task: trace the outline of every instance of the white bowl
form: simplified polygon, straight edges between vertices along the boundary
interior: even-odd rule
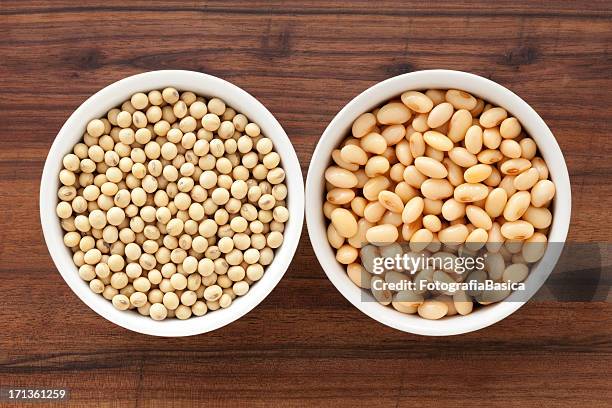
[[[123,79],[108,86],[91,96],[69,117],[54,140],[46,160],[41,180],[40,197],[40,215],[45,240],[55,265],[66,282],[78,297],[94,311],[108,320],[129,330],[151,335],[174,337],[198,334],[214,330],[232,322],[250,311],[268,295],[282,278],[294,255],[302,230],[304,211],[304,191],[302,174],[297,156],[287,135],[277,120],[259,101],[242,89],[228,82],[216,77],[197,72],[177,70],[165,70],[142,73]],[[246,295],[236,299],[229,308],[210,312],[203,316],[185,320],[171,319],[156,321],[132,311],[119,311],[106,299],[90,290],[88,284],[79,277],[77,269],[72,260],[71,251],[63,244],[63,233],[55,210],[57,203],[58,175],[62,165],[62,159],[82,137],[89,120],[103,116],[110,109],[129,99],[133,93],[168,87],[172,86],[180,90],[189,90],[203,96],[216,96],[260,126],[262,133],[272,140],[286,172],[286,182],[288,189],[288,206],[290,217],[286,225],[283,245],[276,250],[274,261],[268,266],[262,279],[254,284]]]
[[[403,331],[424,335],[454,335],[473,331],[486,327],[503,319],[521,307],[539,288],[549,275],[558,259],[569,228],[571,208],[571,193],[568,172],[562,153],[551,131],[540,117],[526,102],[506,88],[488,79],[464,72],[445,70],[428,70],[404,74],[385,80],[364,91],[348,103],[334,118],[323,133],[311,159],[306,186],[306,212],[308,232],[315,254],[329,278],[346,299],[368,316],[386,325]],[[542,155],[548,166],[552,180],[556,186],[556,195],[553,205],[554,219],[550,230],[549,241],[557,244],[549,246],[543,258],[532,270],[526,282],[528,290],[527,295],[515,293],[501,303],[479,308],[469,315],[448,317],[438,320],[427,320],[414,315],[403,314],[391,308],[372,301],[362,301],[362,290],[349,279],[343,266],[338,263],[326,236],[326,224],[322,210],[324,191],[324,172],[330,161],[331,153],[340,143],[350,130],[353,121],[361,114],[370,110],[408,90],[432,89],[458,89],[463,90],[504,108],[519,120],[526,131],[536,142]]]

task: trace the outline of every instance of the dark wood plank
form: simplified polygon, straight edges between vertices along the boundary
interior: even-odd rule
[[[402,2],[334,1],[136,2],[2,1],[0,11],[0,121],[0,249],[2,289],[0,344],[0,386],[59,386],[72,389],[70,405],[171,406],[412,406],[573,406],[608,407],[612,398],[610,368],[612,361],[610,303],[532,302],[500,323],[479,332],[448,338],[426,338],[394,331],[362,315],[337,292],[317,263],[306,233],[291,267],[274,292],[250,314],[229,326],[207,335],[176,339],[161,339],[135,334],[110,324],[83,305],[62,281],[47,252],[38,221],[38,185],[46,153],[63,121],[89,94],[123,77],[147,70],[177,68],[202,71],[228,79],[255,95],[277,116],[295,145],[305,175],[318,138],[337,111],[362,90],[390,76],[421,69],[442,68],[465,70],[489,77],[516,92],[534,107],[547,122],[564,150],[572,181],[573,211],[570,241],[610,242],[611,156],[609,133],[611,71],[612,5],[608,0],[535,2],[502,0],[494,2]]]

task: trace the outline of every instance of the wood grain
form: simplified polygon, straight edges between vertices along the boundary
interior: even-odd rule
[[[2,290],[0,344],[0,386],[51,386],[71,389],[71,406],[367,406],[570,406],[609,407],[612,396],[611,304],[605,303],[533,302],[498,324],[478,332],[450,338],[428,338],[401,333],[381,325],[358,312],[332,287],[317,262],[305,232],[298,252],[284,279],[263,303],[241,320],[207,335],[176,339],[160,339],[132,333],[109,323],[84,306],[66,286],[52,264],[40,231],[37,205],[39,180],[48,148],[63,122],[84,99],[105,85],[137,72],[169,68],[190,69],[224,77],[255,95],[277,116],[296,148],[305,175],[317,139],[336,112],[362,90],[390,76],[421,69],[444,68],[463,70],[486,76],[513,90],[537,110],[556,136],[564,152],[572,180],[573,210],[570,240],[611,242],[610,215],[612,172],[610,133],[612,70],[612,3],[606,0],[531,2],[526,0],[485,2],[299,1],[170,2],[132,1],[2,1],[0,5],[0,137],[0,275]]]

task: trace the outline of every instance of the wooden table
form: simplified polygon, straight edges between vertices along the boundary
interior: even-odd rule
[[[335,289],[321,270],[304,231],[299,251],[284,279],[264,302],[244,318],[213,333],[187,338],[167,339],[135,334],[109,323],[83,305],[58,275],[43,241],[38,216],[38,184],[47,151],[63,122],[84,99],[105,85],[132,74],[155,69],[190,69],[224,77],[258,97],[276,116],[291,137],[306,175],[311,154],[328,121],[354,96],[382,79],[414,70],[440,68],[463,70],[486,76],[515,91],[538,111],[554,132],[566,156],[573,185],[573,212],[570,241],[611,241],[610,202],[612,195],[612,145],[610,141],[612,2],[603,0],[531,2],[527,0],[475,2],[429,2],[306,1],[164,2],[107,0],[92,2],[3,0],[0,4],[0,116],[2,143],[0,154],[0,275],[2,292],[0,342],[0,386],[68,387],[73,406],[314,406],[501,406],[610,407],[612,396],[612,308],[609,303],[531,303],[498,324],[475,333],[447,338],[427,338],[392,330],[359,313]]]

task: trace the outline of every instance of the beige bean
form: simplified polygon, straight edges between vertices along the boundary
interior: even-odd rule
[[[376,117],[371,113],[364,113],[357,118],[353,123],[352,128],[352,135],[357,138],[361,138],[371,132],[375,127],[377,123]]]
[[[451,139],[439,132],[435,131],[428,131],[424,133],[423,138],[426,144],[427,144],[435,149],[445,152],[450,151],[454,145]]]
[[[455,163],[449,158],[445,157],[442,161],[448,172],[448,176],[447,177],[449,181],[453,186],[457,186],[464,183],[463,173],[463,169]]]
[[[472,117],[468,110],[460,109],[455,112],[451,118],[449,123],[449,127],[447,136],[455,143],[459,142],[464,139],[468,130],[472,125]]]
[[[425,319],[434,320],[440,319],[446,315],[448,311],[448,307],[446,303],[438,300],[427,299],[423,303],[418,306],[418,314]]]
[[[453,300],[454,306],[458,314],[462,315],[466,315],[472,312],[473,308],[473,303],[472,298],[468,295],[463,290],[459,290],[454,293],[452,298]]]
[[[448,152],[449,158],[456,164],[461,167],[467,168],[476,165],[478,161],[477,157],[473,154],[469,152],[466,148],[460,147],[455,147]]]
[[[528,159],[518,158],[516,159],[510,159],[506,161],[500,166],[500,170],[503,174],[516,175],[525,171],[531,167],[531,163]]]
[[[510,295],[511,291],[510,289],[500,289],[498,290],[486,290],[480,294],[475,296],[475,300],[482,305],[487,305],[501,301]]]
[[[487,128],[491,128],[499,125],[503,120],[507,118],[507,112],[503,108],[495,107],[490,109],[483,112],[480,117],[479,122],[482,127]]]
[[[483,132],[482,128],[478,125],[472,125],[467,129],[464,140],[465,146],[468,152],[475,155],[479,153],[482,149],[483,143]]]
[[[524,240],[530,238],[534,233],[534,229],[533,225],[526,221],[522,220],[515,221],[509,222],[504,223],[501,227],[501,233],[505,238],[515,240]]]
[[[452,105],[446,101],[435,106],[429,113],[427,121],[427,125],[431,128],[436,128],[446,123],[452,117],[454,109]]]
[[[424,155],[426,147],[425,141],[422,133],[418,132],[413,132],[409,137],[409,144],[410,150],[412,157],[416,158]]]
[[[526,211],[529,207],[531,200],[531,194],[527,191],[519,191],[514,194],[509,198],[507,203],[504,209],[503,214],[504,218],[508,221],[515,221],[521,218]]]
[[[396,185],[395,189],[395,193],[401,198],[404,203],[408,202],[411,199],[419,194],[418,190],[410,185],[404,181],[402,181]]]
[[[534,158],[537,152],[537,146],[535,142],[532,138],[526,137],[522,139],[521,139],[519,143],[521,150],[521,157],[530,160]]]
[[[391,184],[389,180],[384,176],[378,176],[368,180],[365,184],[362,189],[363,196],[370,201],[376,201],[380,192],[386,190]]]
[[[507,203],[507,195],[506,191],[502,188],[494,188],[489,194],[486,199],[484,208],[486,212],[490,217],[494,219],[502,214]]]
[[[479,183],[487,179],[491,175],[493,168],[489,165],[480,163],[472,166],[465,170],[464,175],[464,180],[469,183]]]
[[[400,163],[395,163],[397,164],[392,165],[389,171],[389,178],[394,182],[403,182],[403,173],[405,169],[407,167]]]
[[[403,224],[401,213],[386,211],[384,215],[380,221],[380,223],[385,224],[390,224],[399,227]]]
[[[510,117],[505,119],[501,122],[500,129],[501,136],[505,139],[513,139],[519,136],[522,130],[520,122],[514,117]]]
[[[358,230],[356,234],[348,239],[348,243],[352,246],[356,248],[362,248],[367,242],[366,238],[366,234],[367,230],[375,224],[370,223],[367,219],[363,218],[357,222]]]
[[[543,159],[539,157],[536,157],[531,160],[532,166],[538,170],[540,176],[540,180],[544,180],[548,179],[549,173],[548,167],[547,166]]]
[[[459,244],[464,243],[467,238],[469,231],[465,224],[455,224],[443,229],[438,232],[438,238],[442,243],[447,244]]]
[[[370,153],[378,155],[384,153],[388,146],[386,141],[384,137],[378,133],[373,132],[369,133],[360,139],[360,145],[363,150]]]
[[[392,124],[402,124],[408,121],[412,115],[410,110],[403,103],[395,102],[391,102],[381,107],[377,112],[376,117],[379,123],[387,125]]]
[[[417,132],[424,132],[428,130],[429,130],[429,126],[427,124],[427,120],[428,114],[426,113],[420,113],[416,115],[415,116],[411,123],[412,129]]]
[[[535,184],[531,190],[531,204],[535,207],[542,207],[549,203],[554,197],[556,192],[555,185],[549,180],[540,180]]]
[[[334,204],[339,205],[343,205],[351,202],[355,197],[355,193],[353,189],[334,188],[328,192],[326,197],[328,201]]]
[[[486,149],[477,154],[477,159],[482,163],[487,164],[491,164],[496,163],[502,160],[503,159],[503,155],[499,150],[487,149]]]
[[[365,173],[370,177],[374,177],[377,175],[386,173],[389,170],[390,166],[389,160],[384,156],[379,155],[377,156],[373,156],[369,158],[365,166]]]
[[[391,146],[396,144],[405,138],[406,133],[406,129],[403,125],[399,124],[394,124],[396,125],[391,125],[384,128],[381,134],[385,139],[388,145]]]
[[[454,191],[454,198],[456,201],[465,203],[470,202],[474,202],[485,199],[488,195],[489,191],[487,186],[483,184],[479,183],[465,183],[456,187]]]
[[[385,190],[378,193],[378,200],[381,204],[384,207],[390,211],[397,213],[401,213],[404,209],[404,205],[400,197],[396,193],[389,191]]]
[[[508,175],[503,178],[499,184],[499,187],[504,189],[506,192],[508,197],[512,196],[516,191],[516,189],[514,186],[514,180],[515,176],[512,176]]]
[[[417,196],[408,201],[404,207],[402,214],[402,221],[407,224],[411,223],[418,219],[422,215],[424,207],[424,202],[423,198]]]
[[[422,174],[414,165],[406,167],[404,171],[403,177],[406,182],[411,186],[415,188],[420,188],[422,184],[428,178]]]
[[[352,212],[346,209],[342,208],[337,208],[331,212],[331,220],[332,224],[340,236],[347,238],[351,237],[357,233],[357,222]]]
[[[340,167],[332,166],[325,170],[325,179],[335,187],[344,188],[352,188],[356,186],[358,181],[354,173]]]
[[[498,149],[501,143],[502,139],[500,134],[498,128],[491,128],[483,130],[483,143],[487,148],[492,149]]]
[[[466,246],[468,250],[474,252],[478,251],[484,247],[486,243],[488,238],[488,234],[486,230],[482,228],[477,228],[470,232],[466,239]]]
[[[361,262],[366,271],[373,275],[374,272],[374,259],[380,256],[380,252],[379,248],[373,245],[368,245],[363,246],[360,250],[360,256]]]
[[[335,149],[332,153],[332,158],[335,163],[340,167],[347,170],[352,171],[356,171],[359,169],[359,165],[357,164],[350,163],[344,160],[341,155],[341,151],[339,149]]]
[[[410,144],[407,140],[403,140],[395,145],[395,152],[396,156],[400,163],[405,166],[409,166],[413,163],[413,159],[412,154],[410,148]]]
[[[488,274],[490,279],[497,282],[501,281],[503,273],[505,269],[505,262],[503,257],[501,254],[493,252],[487,252],[485,259],[485,269]]]
[[[390,304],[392,300],[392,294],[389,290],[379,289],[375,289],[379,287],[376,282],[385,282],[380,276],[374,276],[371,281],[371,291],[375,299],[381,304],[386,306]]]
[[[486,211],[479,207],[474,205],[468,205],[466,208],[466,215],[470,222],[477,228],[481,228],[485,230],[489,230],[492,226],[492,221],[490,217]]]
[[[426,113],[430,111],[434,107],[434,103],[429,97],[422,93],[417,91],[406,91],[401,96],[402,103],[403,103],[414,112],[422,113]]]
[[[446,178],[448,174],[448,170],[446,168],[441,162],[431,158],[422,156],[424,157],[418,157],[414,160],[414,164],[417,169],[424,175],[432,178],[441,179]]]
[[[338,248],[336,254],[336,260],[343,265],[347,265],[353,263],[357,258],[359,254],[357,249],[349,245],[345,244]]]
[[[505,240],[504,236],[501,233],[501,229],[499,223],[494,222],[491,229],[488,232],[488,237],[486,247],[487,251],[492,252],[490,253],[495,253],[499,252],[502,247]]]
[[[345,238],[340,235],[336,230],[332,223],[330,224],[327,229],[327,235],[328,241],[333,248],[338,249],[344,244]]]
[[[548,208],[542,207],[541,208],[530,206],[525,212],[522,217],[523,220],[527,221],[533,225],[537,229],[543,229],[547,228],[551,225],[552,221],[552,214]]]
[[[366,152],[358,146],[354,145],[346,145],[340,150],[342,159],[349,163],[353,164],[364,165],[368,162],[368,156]]]
[[[364,218],[369,222],[373,223],[377,223],[382,218],[386,211],[385,207],[377,201],[368,203],[364,210]]]
[[[504,271],[502,277],[502,281],[509,281],[515,283],[519,283],[524,281],[527,277],[529,273],[529,269],[526,264],[516,263],[508,266]]]
[[[440,199],[438,200],[431,199],[427,198],[424,198],[424,208],[423,213],[426,214],[430,214],[437,215],[441,214],[441,212],[444,201]]]
[[[432,232],[427,229],[422,229],[416,230],[410,239],[410,247],[411,251],[415,252],[419,252],[424,250],[432,241],[434,236]]]
[[[506,157],[513,158],[520,158],[522,154],[522,150],[520,144],[514,140],[506,139],[501,142],[500,146],[500,150]]]
[[[399,235],[398,230],[395,226],[388,224],[384,224],[382,225],[378,225],[371,228],[366,232],[366,238],[368,242],[374,245],[386,245],[397,241]]]
[[[539,173],[536,168],[531,168],[519,174],[514,178],[513,183],[514,187],[518,190],[529,190],[538,182],[539,178]]]
[[[351,202],[351,208],[354,213],[359,217],[363,217],[365,208],[368,203],[368,202],[365,198],[361,197],[355,197]]]
[[[393,298],[392,305],[395,309],[402,313],[412,314],[417,313],[418,308],[424,301],[423,296],[415,291],[407,290],[399,291],[395,294]]]
[[[429,215],[424,216],[422,220],[423,226],[432,232],[437,232],[441,230],[442,226],[442,224],[440,220],[437,216],[432,214],[427,214]]]
[[[464,91],[451,89],[446,92],[445,97],[446,101],[452,104],[454,108],[458,110],[463,109],[469,111],[476,108],[477,104],[477,99],[470,94]]]
[[[464,203],[458,201],[453,198],[449,198],[451,199],[445,201],[442,207],[442,215],[445,219],[449,221],[453,221],[459,219],[465,215],[465,209],[466,207]]]
[[[403,224],[402,227],[401,231],[402,237],[405,241],[409,241],[412,236],[417,230],[422,228],[422,219],[420,216],[418,219],[411,223],[407,224]]]
[[[453,195],[454,189],[452,185],[448,180],[444,179],[427,179],[422,183],[421,188],[421,192],[423,196],[431,200],[440,200],[448,198]]]
[[[354,263],[347,265],[347,274],[348,276],[354,284],[361,288],[367,289],[371,288],[370,284],[372,276],[363,266],[358,263]]]
[[[539,261],[543,256],[546,250],[547,246],[547,236],[539,232],[535,232],[532,237],[528,238],[524,243],[522,247],[521,255],[525,261],[531,263]]]
[[[435,149],[430,146],[426,146],[425,155],[427,157],[431,158],[440,162],[444,159],[445,155],[445,153],[436,149]]]

